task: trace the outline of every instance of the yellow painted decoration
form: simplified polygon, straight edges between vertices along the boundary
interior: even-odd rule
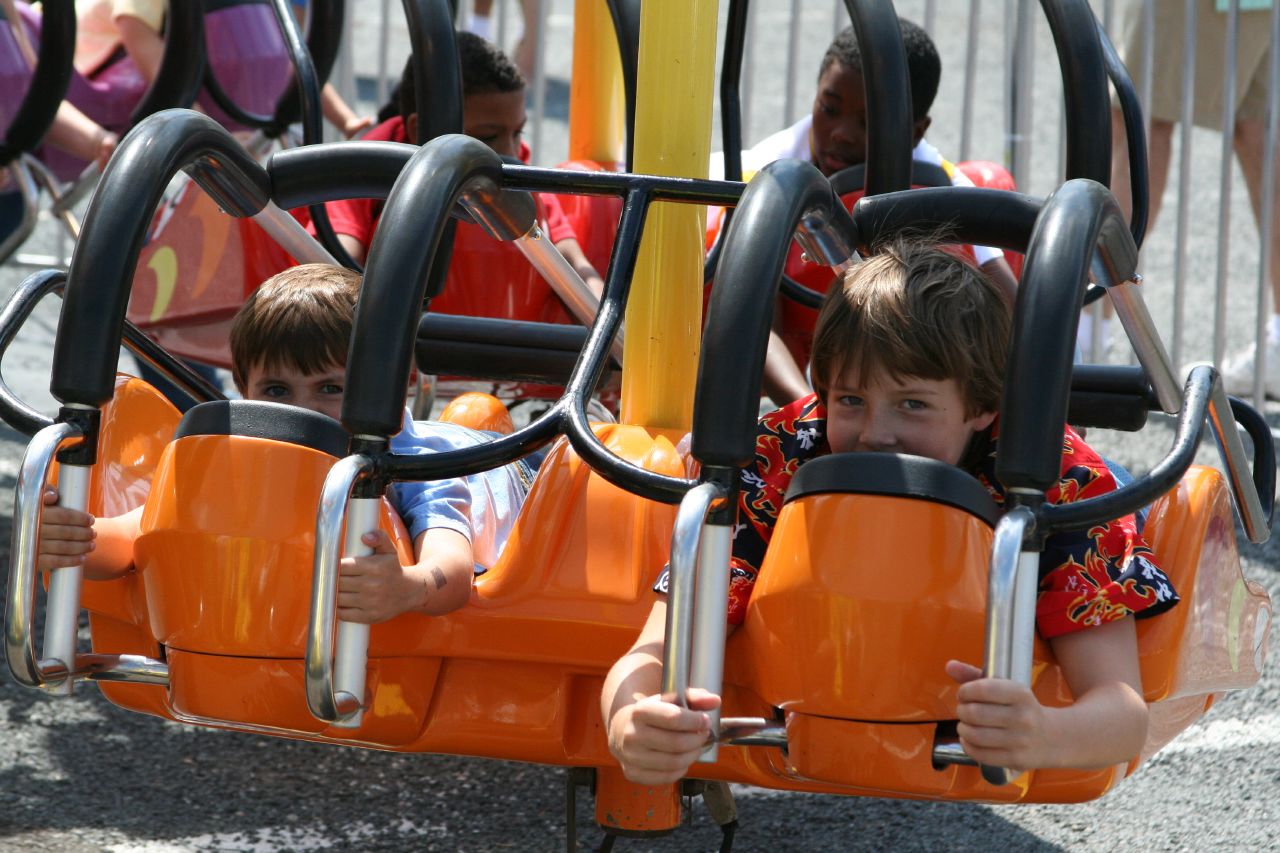
[[[620,56],[613,24],[605,0],[575,0],[573,57],[570,96],[570,122],[568,155],[570,160],[588,160],[606,164],[621,162],[625,159],[625,97]]]
[[[701,327],[703,248],[705,209],[702,205],[659,204],[650,208],[627,309],[621,411],[621,421],[655,428],[688,429],[690,423]],[[718,4],[715,0],[690,0],[686,2],[646,3],[642,7],[636,111],[635,172],[648,174],[704,178],[708,175]]]
[[[173,296],[176,284],[178,263],[175,251],[170,246],[164,246],[157,249],[148,262],[147,266],[154,271],[156,278],[156,294],[150,317],[151,322],[157,321],[165,315]]]

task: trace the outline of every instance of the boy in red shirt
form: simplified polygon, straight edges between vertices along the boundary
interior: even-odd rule
[[[471,33],[459,31],[456,35],[463,80],[463,132],[482,141],[500,155],[517,157],[527,163],[531,150],[522,138],[526,118],[524,104],[525,81],[520,72],[496,46]],[[363,263],[384,206],[382,199],[350,199],[326,204],[331,223],[343,246],[354,259]],[[556,197],[549,194],[539,194],[540,221],[548,238],[599,297],[603,291],[603,281],[586,258]],[[401,113],[378,124],[362,138],[366,141],[388,141],[418,144],[418,121],[411,59],[406,65],[399,85],[397,98]]]

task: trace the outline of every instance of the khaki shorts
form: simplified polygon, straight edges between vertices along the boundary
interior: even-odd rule
[[[1154,0],[1154,27],[1151,102],[1147,110],[1152,119],[1179,122],[1182,112],[1182,60],[1185,14],[1184,0]],[[1223,120],[1224,68],[1227,13],[1216,11],[1214,0],[1196,0],[1194,124],[1220,130]],[[1261,119],[1265,117],[1268,97],[1270,10],[1240,12],[1236,60],[1235,119]],[[1143,30],[1145,0],[1129,0],[1124,17],[1122,42],[1118,46],[1138,92],[1142,93],[1145,56]]]

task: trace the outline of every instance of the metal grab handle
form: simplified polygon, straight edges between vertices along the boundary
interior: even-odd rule
[[[340,687],[335,671],[335,634],[339,547],[340,536],[351,490],[359,476],[372,465],[372,459],[363,455],[353,455],[340,460],[331,469],[325,480],[316,519],[312,590],[306,650],[305,679],[308,706],[313,716],[323,721],[346,727],[359,726],[363,700],[364,660],[367,656],[368,625],[338,629],[337,654],[340,662],[338,668],[344,679]],[[357,509],[347,527],[356,531],[356,542],[366,529],[358,526],[363,520]],[[350,681],[357,672],[358,688]],[[350,501],[357,506],[363,501]]]
[[[1035,514],[1026,506],[1016,506],[999,519],[994,535],[989,571],[984,651],[984,677],[1008,679],[1030,686],[1034,631],[1035,599],[1038,584],[1039,552],[1022,550],[1025,538],[1035,527]],[[932,756],[935,764],[976,764],[956,740],[936,743]],[[1010,769],[981,764],[981,772],[987,782],[997,785],[1008,784],[1020,774]]]
[[[55,454],[64,443],[82,436],[73,424],[58,422],[42,429],[33,437],[24,454],[15,489],[14,516],[5,625],[5,646],[7,662],[15,679],[29,688],[68,681],[67,676],[74,669],[75,659],[37,660],[33,633],[38,535],[43,503],[42,494]]]
[[[718,526],[704,537],[707,514],[727,498],[725,490],[714,482],[704,482],[691,489],[680,503],[672,538],[669,571],[668,598],[661,692],[664,700],[686,708],[689,686],[697,686],[717,694],[721,693],[728,587],[728,545],[730,528]],[[717,743],[713,740],[699,761],[715,761]],[[719,732],[719,713],[712,713],[712,732]]]
[[[1030,686],[1034,628],[1035,602],[1038,583],[1039,552],[1022,550],[1025,538],[1035,527],[1035,516],[1028,507],[1017,506],[1001,518],[996,527],[989,573],[983,671],[985,677],[1006,679]],[[981,765],[982,776],[991,784],[1002,785],[1012,781],[1020,774],[1010,769]]]

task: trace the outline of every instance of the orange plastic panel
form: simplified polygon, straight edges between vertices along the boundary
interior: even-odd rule
[[[836,494],[812,496],[785,505],[742,626],[753,668],[748,683],[771,704],[789,711],[842,718],[905,722],[953,718],[956,686],[943,670],[949,658],[980,662],[991,528],[968,513],[943,505],[905,498]]]
[[[323,481],[334,459],[320,452],[280,442],[237,436],[190,436],[173,442],[165,452],[141,521],[141,535],[135,545],[135,563],[146,593],[152,634],[166,646],[198,652],[256,657],[302,657],[309,612],[315,518]],[[412,549],[402,526],[389,507],[383,513],[383,526],[400,550],[402,559],[411,559]]]
[[[191,722],[238,728],[293,737],[334,740],[369,746],[396,747],[409,743],[418,735],[435,687],[440,659],[428,657],[371,659],[369,663],[365,712],[359,729],[331,728],[311,715],[305,701],[304,661],[196,654],[174,649],[169,653],[171,710],[176,718]]]

